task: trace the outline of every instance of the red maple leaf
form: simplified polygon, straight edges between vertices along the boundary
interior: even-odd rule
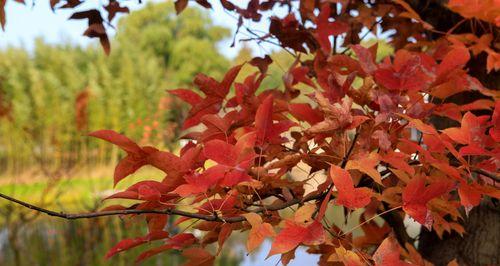
[[[273,107],[274,99],[272,95],[268,95],[264,100],[257,110],[255,116],[255,126],[257,134],[256,144],[261,145],[265,143],[274,144],[279,144],[287,140],[280,136],[280,135],[296,124],[289,120],[284,120],[274,123],[273,120]]]
[[[396,53],[393,65],[387,60],[374,72],[374,76],[377,83],[383,86],[390,91],[409,91],[424,90],[429,87],[434,80],[434,76],[431,74],[435,63],[431,57],[424,54],[416,54],[403,50],[401,50]]]
[[[391,235],[383,241],[377,249],[373,256],[374,261],[376,266],[408,266],[413,264],[403,262],[405,261],[400,260],[400,247],[395,239]]]
[[[137,257],[136,262],[140,262],[164,251],[174,249],[179,250],[191,245],[197,242],[196,238],[193,234],[189,233],[181,233],[167,239],[164,245],[159,246],[146,251],[142,253]]]
[[[228,93],[231,86],[243,65],[237,65],[228,71],[221,82],[219,82],[212,78],[203,74],[199,74],[195,77],[194,84],[207,96],[204,98],[193,92],[185,89],[171,90],[169,91],[170,93],[178,96],[192,106],[190,110],[187,118],[183,125],[183,129],[187,129],[200,123],[202,117],[208,114],[216,114],[222,108],[222,104]]]
[[[276,237],[273,243],[270,251],[267,257],[272,256],[276,254],[282,254],[290,251],[296,248],[299,244],[310,245],[317,245],[325,241],[325,232],[321,223],[317,221],[313,221],[306,225],[290,220],[286,220],[284,228],[280,232]]]
[[[329,20],[331,13],[330,3],[325,2],[322,6],[319,14],[315,21],[317,26],[315,36],[322,49],[325,54],[330,54],[332,49],[332,45],[330,41],[330,36],[337,36],[343,34],[349,30],[349,24],[339,21],[330,22]]]
[[[489,116],[481,116],[477,117],[470,112],[468,112],[463,116],[460,128],[447,128],[442,131],[455,142],[460,144],[467,145],[460,149],[460,155],[487,155],[490,153],[484,149],[489,146],[494,146],[494,141],[485,134],[488,126]]]
[[[344,206],[351,209],[361,208],[365,206],[369,203],[371,199],[372,191],[368,188],[355,188],[351,177],[349,172],[333,164],[330,169],[330,176],[338,192],[338,195],[336,199],[336,204]]]
[[[440,181],[432,183],[428,186],[425,186],[425,178],[420,176],[412,179],[403,190],[402,198],[403,200],[403,210],[417,222],[425,226],[430,230],[433,220],[430,211],[427,207],[427,203],[431,200],[446,193],[451,187],[450,182]]]
[[[169,236],[168,232],[162,231],[157,231],[149,233],[145,236],[141,237],[124,239],[122,240],[116,245],[110,249],[106,255],[106,258],[109,258],[120,252],[130,249],[135,247],[149,242],[166,238]]]
[[[115,168],[114,177],[114,185],[129,175],[132,174],[142,167],[149,164],[163,171],[173,180],[174,180],[180,177],[191,168],[191,165],[185,163],[185,161],[169,152],[160,151],[155,148],[147,146],[141,147],[133,141],[125,136],[111,130],[100,130],[88,134],[91,136],[105,140],[116,145],[127,152],[127,156],[120,161]]]

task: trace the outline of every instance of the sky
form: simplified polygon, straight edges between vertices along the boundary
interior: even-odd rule
[[[32,5],[30,0],[26,1],[28,5],[23,5],[11,0],[6,3],[6,17],[7,23],[3,32],[0,29],[0,49],[11,46],[22,47],[32,51],[36,38],[43,38],[46,42],[55,44],[68,42],[80,45],[86,45],[99,42],[95,39],[90,39],[82,35],[87,26],[86,21],[68,19],[74,11],[70,10],[61,10],[51,11],[49,4],[49,0],[40,0],[36,1],[36,5]],[[271,246],[271,242],[265,241],[260,251],[251,256],[246,256],[243,261],[242,265],[246,266],[261,265],[278,265],[280,256],[274,256],[266,260],[265,258]],[[215,24],[229,28],[234,33],[236,29],[237,19],[225,12],[224,12],[218,1],[214,1],[214,8],[210,13]],[[317,264],[318,256],[307,254],[303,248],[299,248],[296,253],[296,259],[289,264],[293,266],[306,265],[313,265]],[[220,52],[229,58],[235,57],[242,46],[241,42],[236,42],[235,47],[230,47],[232,40],[231,38],[218,45]],[[247,43],[257,56],[261,56],[271,51],[276,48],[269,45],[263,44],[259,46],[254,43]],[[255,30],[265,31],[269,25],[269,21],[264,21],[259,23],[247,22],[246,26]],[[132,10],[140,9],[142,5],[135,1],[127,1],[127,6]],[[78,9],[83,10],[93,8],[92,4],[85,4]],[[107,34],[114,35],[115,30],[109,29]],[[283,15],[278,12],[276,15],[282,17]],[[239,38],[245,38],[245,36],[239,35]],[[87,1],[93,3],[95,6],[95,1]]]
[[[86,21],[80,20],[70,20],[68,19],[74,11],[70,10],[58,9],[53,12],[50,8],[49,4],[49,0],[37,0],[34,5],[28,0],[26,6],[11,0],[6,3],[6,17],[7,23],[3,32],[0,29],[0,48],[4,48],[9,46],[24,47],[30,50],[33,48],[36,38],[43,38],[46,42],[51,43],[71,42],[80,45],[87,45],[90,43],[98,43],[97,39],[90,39],[82,35],[87,26]],[[232,15],[225,12],[218,1],[214,1],[213,8],[209,13],[215,24],[229,28],[234,33],[236,29],[237,19]],[[234,58],[243,45],[239,42],[236,42],[235,47],[230,47],[233,39],[231,39],[221,42],[218,46],[221,52],[229,58]],[[264,44],[259,46],[255,43],[247,43],[257,55],[263,55],[273,50],[274,47]],[[251,28],[257,30],[267,30],[269,23],[267,20],[259,23],[251,22],[244,22]],[[125,1],[127,6],[132,10],[140,9],[144,4],[139,4],[137,0]],[[90,3],[85,3],[78,7],[78,11],[95,8],[95,1],[86,1]],[[108,34],[113,35],[117,31],[109,27]],[[246,37],[239,33],[239,39]],[[112,23],[116,25],[117,19]]]

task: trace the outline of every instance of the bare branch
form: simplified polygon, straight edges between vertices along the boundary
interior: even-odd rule
[[[37,206],[31,204],[0,193],[0,197],[30,209],[47,214],[47,215],[66,219],[70,220],[94,218],[106,216],[139,214],[159,214],[176,215],[210,221],[233,223],[241,222],[247,220],[241,215],[226,217],[213,214],[214,215],[187,212],[175,209],[155,210],[142,210],[132,209],[96,212],[84,213],[70,213],[58,212],[50,210]],[[295,198],[289,201],[279,204],[261,207],[250,211],[256,213],[261,213],[265,211],[277,211],[297,204],[322,198],[325,193],[321,193],[319,194],[311,195],[304,198],[302,200]]]

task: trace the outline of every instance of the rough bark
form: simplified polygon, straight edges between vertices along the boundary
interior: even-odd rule
[[[439,239],[435,233],[424,230],[421,232],[419,242],[419,249],[425,258],[436,265],[447,265],[447,263],[456,258],[460,265],[468,265],[472,266],[481,265],[500,265],[500,257],[499,253],[500,243],[500,206],[495,206],[490,200],[473,209],[463,222],[466,232],[462,238],[458,233],[445,234],[443,239]]]

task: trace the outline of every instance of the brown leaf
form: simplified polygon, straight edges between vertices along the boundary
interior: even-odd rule
[[[175,8],[177,15],[181,13],[187,6],[188,4],[188,0],[176,0],[175,3]]]

